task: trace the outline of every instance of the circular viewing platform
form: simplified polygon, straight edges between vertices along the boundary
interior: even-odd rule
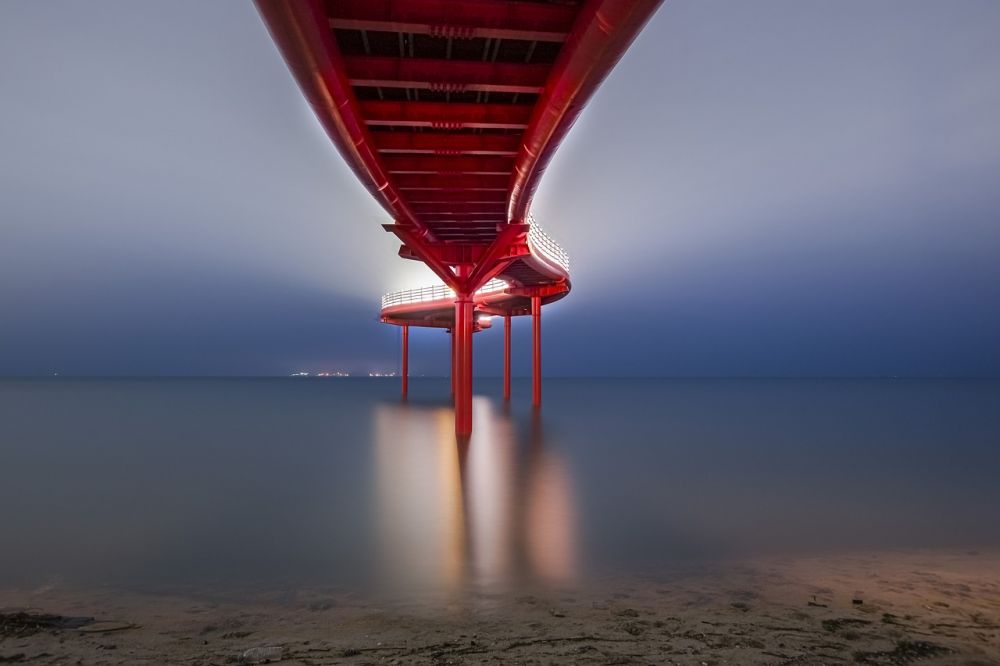
[[[476,314],[476,329],[489,328],[489,316],[517,316],[531,314],[531,295],[541,292],[543,305],[566,297],[571,288],[568,254],[529,217],[529,229],[527,235],[527,253],[519,258],[474,293],[473,298]],[[380,320],[389,324],[444,328],[453,328],[455,319],[454,308],[456,292],[442,282],[435,285],[393,292],[385,295],[381,299]]]

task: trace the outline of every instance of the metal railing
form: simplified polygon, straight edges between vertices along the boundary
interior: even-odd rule
[[[535,221],[533,217],[529,214],[528,219],[529,223],[528,242],[530,248],[555,263],[568,272],[569,268],[569,256],[549,235],[545,233]]]
[[[453,301],[455,296],[454,291],[443,283],[436,285],[394,292],[384,295],[381,300],[382,309],[389,307],[423,302],[446,301]],[[532,252],[536,252],[568,272],[569,268],[569,258],[567,253],[549,236],[542,230],[531,215],[529,215],[528,245]],[[509,285],[503,280],[495,278],[488,282],[475,293],[484,294],[498,292],[507,289]]]
[[[423,302],[429,302],[445,300],[450,301],[454,300],[455,294],[451,288],[442,283],[437,285],[394,292],[384,295],[381,300],[381,306],[384,310],[387,307]],[[475,293],[478,294],[488,294],[503,291],[509,286],[505,281],[495,278],[488,282]]]

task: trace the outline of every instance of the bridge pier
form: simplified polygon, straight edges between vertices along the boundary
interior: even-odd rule
[[[510,348],[511,346],[511,315],[508,314],[503,316],[504,322],[504,348],[503,371],[503,397],[505,401],[509,401],[511,396],[511,380],[510,376],[511,356]]]
[[[317,118],[357,176],[392,219],[384,228],[400,239],[399,257],[423,262],[444,284],[389,296],[382,301],[381,320],[387,324],[451,328],[452,386],[458,434],[467,436],[472,426],[472,333],[479,328],[472,298],[477,298],[482,311],[532,316],[532,403],[541,404],[541,300],[554,301],[570,292],[568,256],[531,221],[530,204],[547,165],[579,114],[662,0],[590,0],[586,2],[530,3],[501,1],[456,3],[422,0],[363,2],[256,0],[257,8]],[[525,40],[558,35],[559,58],[534,58],[532,48],[522,66],[496,70],[488,63],[457,62],[451,58],[451,38],[480,34]],[[536,93],[513,104],[483,95],[457,103],[409,94],[425,85],[427,77],[445,82],[443,90],[464,90],[485,85],[508,90],[533,89]],[[409,54],[351,59],[356,39],[366,42],[366,28],[397,36],[401,46],[415,30],[431,33],[410,41]],[[405,101],[368,100],[358,92],[373,82],[406,91]],[[510,398],[510,317],[505,317],[504,398]],[[402,394],[408,392],[408,332],[404,332]],[[504,282],[505,288],[477,294],[493,277]],[[467,127],[503,132],[469,133]],[[455,4],[463,5],[461,17],[455,16]],[[409,4],[419,8],[407,19]],[[380,125],[392,131],[371,131]]]
[[[541,404],[541,296],[533,295],[531,299],[532,335],[533,344],[532,365],[532,405],[538,408]]]
[[[406,399],[408,395],[408,353],[409,331],[409,325],[402,325],[401,376],[401,394],[403,399]]]
[[[457,362],[455,335],[455,328],[453,328],[448,330],[450,345],[451,373],[451,392],[450,396],[453,402],[456,394]]]
[[[455,370],[453,374],[455,385],[456,434],[460,436],[472,435],[472,366],[473,358],[472,351],[474,306],[471,293],[459,293],[455,301]]]

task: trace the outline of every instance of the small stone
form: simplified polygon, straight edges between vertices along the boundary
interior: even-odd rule
[[[241,660],[245,663],[265,663],[272,660],[280,660],[282,656],[284,648],[279,646],[268,646],[264,647],[256,647],[248,649],[242,653]]]
[[[126,622],[102,621],[86,625],[77,629],[78,631],[86,633],[104,633],[130,629],[138,627],[135,624]]]

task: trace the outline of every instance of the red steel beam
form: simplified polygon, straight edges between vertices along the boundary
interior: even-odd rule
[[[567,282],[563,281],[557,283],[531,286],[513,287],[506,290],[507,294],[531,298],[537,296],[544,300],[554,295],[558,295],[566,293],[569,288]]]
[[[476,235],[465,233],[459,234],[457,233],[452,235],[442,234],[441,239],[442,243],[467,243],[472,241],[481,242],[489,242],[491,236],[485,235],[487,234]]]
[[[543,90],[550,66],[534,64],[485,62],[481,61],[403,58],[372,56],[352,56],[344,58],[348,79],[353,86],[417,89],[452,92],[477,91],[528,94],[539,93]]]
[[[401,377],[401,393],[404,400],[408,395],[408,358],[409,336],[409,325],[407,324],[402,326],[402,342]]]
[[[434,247],[435,253],[443,263],[450,265],[467,264],[474,264],[479,262],[489,249],[497,233],[494,225],[494,229],[476,228],[476,232],[490,233],[491,237],[482,242],[456,243],[437,243]],[[529,251],[526,244],[519,244],[510,246],[504,258],[515,258],[527,255]],[[408,246],[401,245],[399,252],[400,258],[421,260]]]
[[[520,145],[520,136],[516,134],[468,134],[396,132],[390,131],[379,131],[370,133],[378,151],[383,154],[423,154],[446,155],[480,155],[515,156]]]
[[[504,342],[503,371],[503,397],[505,401],[509,401],[511,396],[511,316],[508,314],[503,315],[504,323]]]
[[[379,322],[400,326],[419,326],[423,328],[450,328],[452,325],[451,316],[445,320],[426,317],[424,318],[411,318],[387,315],[382,315]]]
[[[480,228],[472,229],[455,229],[447,229],[435,230],[436,235],[442,245],[461,245],[466,246],[471,245],[476,246],[490,243],[496,237],[496,232]]]
[[[440,244],[445,246],[456,245],[463,247],[477,247],[490,244],[496,238],[495,222],[491,222],[490,226],[479,223],[467,223],[445,224],[435,227],[434,233]]]
[[[451,396],[453,400],[456,394],[457,372],[457,355],[456,336],[454,326],[449,331],[450,342],[451,346]]]
[[[422,204],[470,203],[505,204],[507,199],[503,191],[452,191],[442,190],[440,191],[413,191],[407,196],[412,207],[417,208]]]
[[[387,155],[382,160],[387,171],[392,174],[461,174],[506,176],[511,173],[513,165],[513,159],[508,157],[488,156],[448,156],[426,155]]]
[[[532,335],[532,405],[538,408],[541,404],[541,296],[531,296]]]
[[[440,227],[446,226],[467,227],[473,224],[478,224],[495,232],[497,224],[505,222],[506,218],[503,212],[497,213],[454,213],[446,216],[436,213],[430,213],[421,215],[421,219],[428,224],[433,224]]]
[[[365,122],[370,126],[427,127],[450,130],[469,128],[474,129],[522,129],[528,126],[533,106],[522,104],[491,104],[393,101],[371,100],[358,103]]]
[[[429,314],[425,316],[418,316],[412,317],[406,316],[407,312],[402,314],[386,315],[382,315],[379,320],[381,323],[390,324],[398,326],[417,326],[423,328],[428,328],[451,329],[454,325],[454,316],[452,312],[445,316],[438,313]],[[473,327],[473,333],[479,333],[487,329],[492,327],[492,323],[484,322],[480,323],[476,322]]]
[[[495,239],[487,250],[479,260],[471,273],[465,286],[470,291],[474,292],[509,265],[511,248],[525,244],[529,226],[525,224],[508,224],[501,227]]]
[[[494,304],[488,305],[484,304],[477,307],[477,311],[485,315],[502,317],[507,316],[516,316],[519,314],[530,314],[530,312],[521,313],[519,312],[520,308],[507,307],[503,304]]]
[[[424,222],[435,229],[444,232],[469,231],[484,232],[495,236],[498,226],[505,222],[505,217],[503,213],[456,213],[449,215],[437,213],[427,213],[423,217]]]
[[[457,288],[454,304],[455,312],[454,322],[456,354],[455,385],[456,390],[455,398],[456,435],[467,436],[471,434],[472,426],[473,352],[474,306],[471,293]],[[468,266],[458,266],[458,280],[464,283],[468,276]]]
[[[496,235],[496,231],[481,227],[466,228],[454,227],[435,230],[439,237],[443,241],[450,241],[459,240],[463,246],[470,245],[475,246],[492,242]]]
[[[427,191],[443,190],[448,191],[479,191],[506,192],[509,178],[505,176],[478,176],[464,175],[452,176],[437,174],[433,175],[418,174],[400,175],[394,178],[400,190],[408,192],[412,190]]]
[[[445,215],[500,215],[502,220],[506,210],[505,202],[500,201],[489,203],[440,202],[420,203],[410,202],[413,208],[421,217],[428,214]]]
[[[439,237],[443,243],[479,244],[491,242],[495,236],[495,232],[479,229],[474,229],[470,230],[464,229],[454,229],[448,230],[447,229],[439,231]]]
[[[435,252],[444,264],[455,265],[465,262],[474,261],[488,248],[489,241],[480,243],[468,243],[460,245],[452,243],[448,244],[440,243],[435,247]],[[401,245],[398,254],[400,258],[414,260],[422,260],[407,245]]]
[[[523,220],[527,215],[535,189],[546,166],[560,143],[587,102],[659,5],[662,0],[587,0],[551,71],[546,87],[535,107],[516,161],[515,172],[511,177],[508,216],[510,220]]]
[[[326,6],[330,28],[426,34],[441,37],[513,39],[537,41],[564,41],[577,12],[575,7],[565,5],[519,2],[503,2],[499,0],[326,0]]]

